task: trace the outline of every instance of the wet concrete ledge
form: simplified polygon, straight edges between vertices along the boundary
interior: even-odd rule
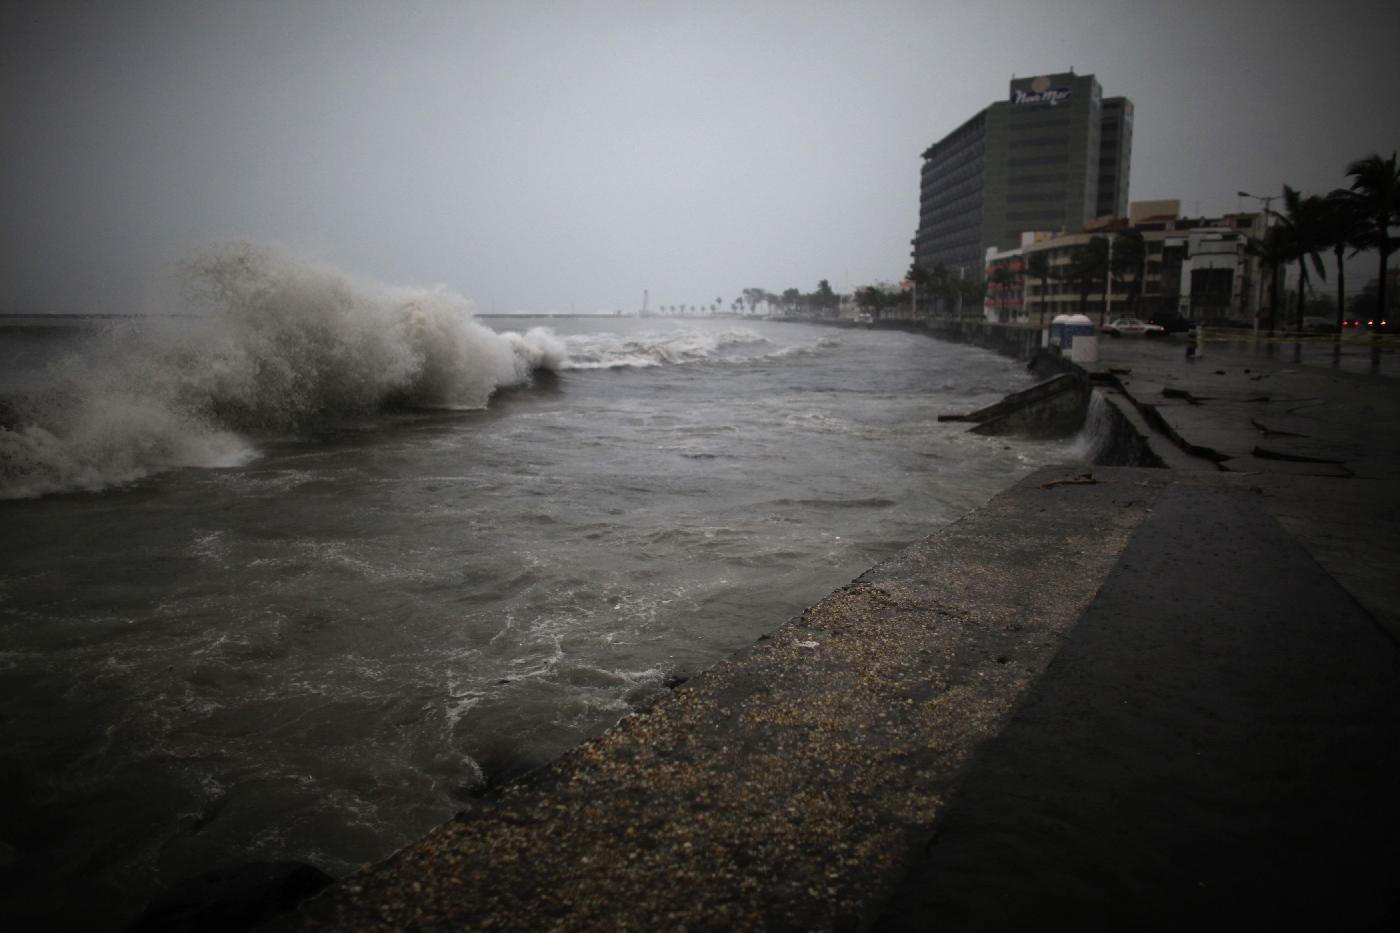
[[[1026,389],[1012,393],[999,402],[967,414],[943,414],[937,419],[942,422],[968,422],[974,425],[970,430],[974,433],[990,435],[1014,434],[1031,437],[1060,437],[1073,434],[1083,423],[1089,400],[1088,380],[1081,374],[1065,372],[1053,376]]]
[[[1074,468],[1040,471],[961,520],[871,570],[751,646],[537,772],[494,791],[417,843],[339,883],[273,925],[277,929],[860,929],[869,925],[921,855],[973,755],[996,734],[1048,664],[1172,476],[1168,471],[1096,467],[1096,484],[1042,485],[1075,475]]]

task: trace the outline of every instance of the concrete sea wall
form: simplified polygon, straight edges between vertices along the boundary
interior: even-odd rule
[[[1040,346],[1041,335],[1037,329],[1015,327],[988,322],[931,321],[924,324],[922,331],[938,339],[967,343],[1020,359],[1029,360],[1035,355]]]

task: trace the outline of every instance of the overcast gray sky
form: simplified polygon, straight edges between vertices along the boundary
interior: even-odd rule
[[[1097,75],[1107,95],[1131,97],[1137,110],[1130,197],[1179,197],[1188,212],[1216,213],[1241,207],[1236,190],[1275,193],[1284,182],[1318,194],[1343,184],[1348,161],[1400,146],[1400,3],[1255,0],[964,2],[444,2],[325,0],[127,0],[7,2],[0,6],[0,204],[0,311],[133,310],[148,280],[195,245],[230,237],[280,243],[367,276],[403,284],[443,284],[475,300],[479,311],[635,309],[646,287],[653,305],[731,300],[745,286],[812,289],[825,277],[839,290],[903,275],[915,226],[921,150],[1005,92],[1010,77],[1071,69]]]

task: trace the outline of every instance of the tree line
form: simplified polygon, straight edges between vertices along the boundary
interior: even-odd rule
[[[853,296],[856,304],[862,311],[877,314],[886,309],[905,309],[915,316],[934,308],[955,309],[962,307],[980,307],[986,293],[986,284],[978,277],[964,278],[940,263],[930,270],[914,261],[900,284],[881,282],[856,289]]]
[[[1387,317],[1387,268],[1398,238],[1391,235],[1391,227],[1400,226],[1400,170],[1395,152],[1387,159],[1377,154],[1352,162],[1346,170],[1351,186],[1334,190],[1324,195],[1305,195],[1286,184],[1282,191],[1283,210],[1267,212],[1276,223],[1268,228],[1264,237],[1251,242],[1250,249],[1270,272],[1269,330],[1277,326],[1279,275],[1289,264],[1297,264],[1299,283],[1294,323],[1301,327],[1309,282],[1309,266],[1321,281],[1326,281],[1326,270],[1320,255],[1329,251],[1334,255],[1337,272],[1336,329],[1341,332],[1346,311],[1344,258],[1373,250],[1378,260],[1378,275],[1372,319],[1378,321]]]
[[[716,313],[726,309],[735,314],[758,314],[761,308],[768,314],[803,315],[818,317],[836,317],[843,297],[835,292],[826,279],[821,279],[814,291],[806,293],[795,287],[777,293],[761,288],[744,288],[738,297],[729,302],[717,297],[712,303],[696,305],[684,304],[662,305],[659,310],[668,314]]]

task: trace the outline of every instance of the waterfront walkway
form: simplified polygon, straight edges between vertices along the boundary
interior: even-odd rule
[[[1113,377],[1137,409],[1151,408],[1157,425],[1199,456],[1183,459],[1172,449],[1170,465],[1185,473],[1203,472],[1220,485],[1257,492],[1260,503],[1312,556],[1396,636],[1400,638],[1400,359],[1387,358],[1380,374],[1372,374],[1358,349],[1337,369],[1331,365],[1330,344],[1306,346],[1300,363],[1293,361],[1293,345],[1207,344],[1204,356],[1187,362],[1182,344],[1171,340],[1100,340],[1101,361],[1089,369]],[[1155,446],[1173,448],[1164,437]]]
[[[1395,920],[1400,843],[1400,665],[1397,566],[1397,380],[1208,349],[1205,358],[1187,364],[1180,343],[1123,340],[1104,344],[1105,395],[1125,416],[1164,432],[1152,441],[1173,470],[1074,466],[1041,472],[854,581],[752,646],[544,769],[496,791],[392,859],[337,885],[277,926],[319,929],[944,929],[1260,927],[1283,919],[1358,930]]]

